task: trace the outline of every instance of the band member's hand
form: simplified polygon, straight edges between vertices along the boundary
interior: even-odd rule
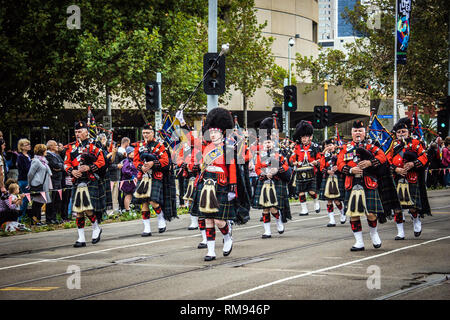
[[[272,177],[273,177],[271,173],[268,173],[267,176],[268,179],[272,179]]]
[[[333,173],[337,171],[338,167],[337,169],[337,166],[334,166],[330,169],[334,172]]]
[[[319,161],[317,160],[315,160],[312,162],[311,163],[312,166],[316,166],[319,165]]]
[[[78,171],[80,170],[73,169],[75,170],[71,170],[73,171],[71,172],[74,177],[76,178],[80,178],[82,176],[82,172]]]
[[[357,175],[361,175],[363,173],[363,169],[358,166],[351,168],[351,174]]]
[[[236,194],[233,192],[228,192],[228,201],[231,201],[236,198]]]
[[[270,170],[269,171],[272,176],[276,174],[277,174],[278,170],[277,168],[270,168]]]
[[[414,163],[412,162],[407,162],[404,166],[403,168],[407,171],[411,170],[410,169],[414,167]]]
[[[295,160],[293,163],[294,166],[297,166],[298,164],[297,160],[296,162]]]
[[[90,170],[90,167],[87,165],[82,165],[80,166],[78,171],[82,172],[86,172]]]
[[[334,176],[334,171],[332,170],[327,170],[328,175],[332,176],[333,174]]]
[[[367,160],[362,160],[364,161],[360,161],[358,164],[358,167],[362,169],[364,169],[370,167],[372,165],[371,161]]]
[[[406,176],[407,172],[408,171],[403,168],[396,168],[395,171],[396,173],[402,176]]]

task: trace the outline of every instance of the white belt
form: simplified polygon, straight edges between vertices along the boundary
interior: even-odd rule
[[[222,168],[217,166],[209,165],[206,169],[206,171],[214,173],[214,172],[219,173],[224,173],[223,169]]]

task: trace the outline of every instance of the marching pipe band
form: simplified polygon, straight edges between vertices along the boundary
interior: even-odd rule
[[[313,208],[316,213],[320,212],[320,201],[326,201],[328,220],[327,227],[335,227],[334,208],[338,209],[340,224],[345,224],[348,216],[355,243],[350,250],[357,251],[365,250],[362,230],[361,217],[366,215],[369,227],[369,234],[375,249],[380,248],[382,243],[378,233],[377,224],[386,222],[386,217],[393,216],[398,230],[395,240],[405,239],[404,228],[405,210],[409,210],[413,223],[414,234],[416,238],[422,233],[421,219],[426,215],[431,215],[424,180],[424,168],[427,163],[427,157],[421,142],[411,136],[411,121],[406,118],[400,119],[393,127],[396,138],[393,149],[385,154],[379,142],[368,139],[366,128],[362,121],[354,121],[352,129],[352,140],[341,145],[332,137],[320,145],[312,140],[313,128],[309,122],[303,120],[297,125],[292,141],[287,137],[280,140],[275,116],[262,119],[257,137],[251,137],[241,128],[228,110],[218,107],[208,113],[201,132],[193,132],[184,121],[182,111],[176,113],[182,127],[189,130],[187,138],[171,156],[168,144],[157,136],[151,124],[146,124],[142,130],[143,140],[135,142],[133,162],[138,172],[138,181],[134,194],[134,203],[142,206],[141,210],[144,229],[141,236],[146,237],[151,236],[150,208],[156,213],[159,234],[166,231],[166,221],[170,221],[177,216],[175,202],[174,165],[179,168],[185,183],[183,198],[188,205],[191,220],[188,230],[199,230],[203,239],[196,247],[207,250],[204,261],[216,260],[216,226],[223,237],[223,257],[229,256],[233,250],[232,224],[243,224],[250,220],[250,208],[262,210],[263,239],[271,238],[271,216],[275,219],[277,232],[281,235],[285,232],[286,224],[292,217],[289,199],[293,193],[300,201],[300,217],[309,214],[306,202],[307,193],[313,200]],[[73,210],[77,215],[78,237],[74,247],[86,247],[84,232],[84,213],[93,224],[92,243],[99,243],[102,230],[96,220],[96,213],[105,205],[101,193],[98,173],[105,163],[104,155],[95,140],[88,136],[86,123],[80,121],[75,126],[77,141],[66,146],[65,170],[73,179]],[[255,190],[251,191],[248,166],[250,162],[255,164],[255,170],[258,177]]]

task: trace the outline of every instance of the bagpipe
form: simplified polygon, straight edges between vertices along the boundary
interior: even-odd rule
[[[363,169],[362,175],[355,175],[355,177],[353,185],[348,202],[348,206],[346,214],[351,217],[354,216],[362,216],[368,214],[367,208],[365,191],[362,185],[365,176],[373,176],[373,169],[371,165],[370,167]],[[368,160],[372,160],[376,157],[364,147],[358,146],[354,150],[355,156],[352,160],[358,164],[361,161]]]
[[[278,201],[277,199],[275,185],[272,178],[267,178],[268,171],[265,175],[267,179],[264,180],[259,200],[260,205],[264,207],[273,207],[278,205]],[[261,158],[261,162],[266,165],[265,170],[267,171],[271,170],[274,163],[279,165],[279,159],[276,158],[274,153],[267,149],[267,157]],[[281,180],[281,177],[279,171],[272,177],[278,175]]]
[[[339,198],[340,196],[340,192],[338,186],[338,178],[335,173],[331,175],[329,175],[325,184],[324,194],[328,199],[332,199]],[[336,165],[337,161],[337,156],[333,155],[330,160],[330,167],[332,167]]]
[[[401,177],[398,181],[396,189],[401,206],[410,206],[414,205],[411,199],[409,184],[407,177]],[[407,150],[403,152],[403,148],[409,143],[411,142],[411,137],[406,139],[402,139],[401,143],[394,147],[394,156],[398,154],[402,156],[404,163],[413,162],[418,158],[417,153]],[[417,176],[416,167],[412,167],[408,172],[407,176]]]
[[[150,197],[152,189],[152,170],[150,169],[147,173],[143,174],[140,182],[134,193],[134,197],[139,199],[146,198]],[[140,158],[144,163],[152,161],[158,161],[158,157],[152,152],[150,152],[147,147],[146,149],[148,150],[145,150],[139,153]]]

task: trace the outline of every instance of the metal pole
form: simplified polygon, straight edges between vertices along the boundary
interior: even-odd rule
[[[159,71],[156,75],[156,81],[158,84],[158,111],[155,112],[155,127],[156,131],[160,130],[162,127],[162,112],[161,93],[161,87],[162,81],[161,74]]]
[[[217,52],[217,0],[208,0],[208,52],[213,53]],[[218,95],[207,95],[207,113],[214,108],[218,107]]]
[[[103,125],[109,129],[113,128],[112,127],[112,117],[111,104],[111,100],[109,88],[107,86],[106,91],[107,109],[108,123]]]
[[[328,86],[328,82],[325,82],[324,85],[324,106],[327,106],[327,96]],[[324,134],[324,140],[327,140],[328,138],[327,130],[327,126],[325,126],[324,131],[325,129]]]
[[[284,124],[284,131],[286,135],[286,137],[289,137],[289,123],[288,125],[289,117],[289,112],[284,110],[284,104],[283,102],[283,106]],[[284,86],[287,86],[289,83],[289,79],[285,78],[284,81]]]
[[[394,52],[394,90],[393,105],[394,103],[393,110],[393,123],[394,125],[397,121],[397,50],[397,23],[398,11],[397,0],[395,0],[395,12],[394,35],[395,39]]]

